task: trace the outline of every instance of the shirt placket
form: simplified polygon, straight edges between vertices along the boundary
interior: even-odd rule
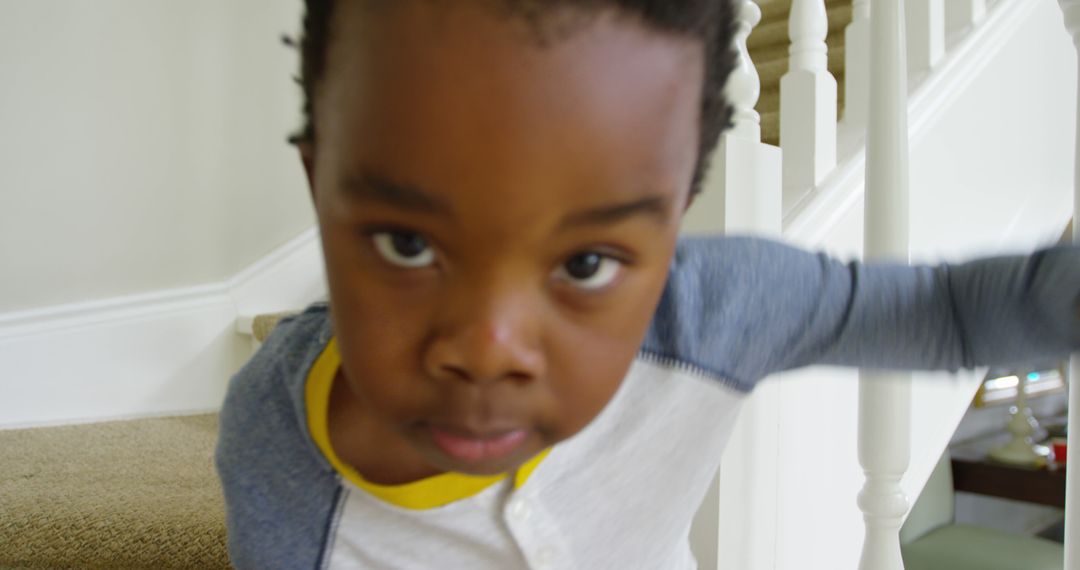
[[[573,565],[570,552],[565,541],[559,531],[559,527],[539,501],[535,497],[525,493],[518,492],[513,494],[506,503],[503,509],[504,520],[529,566],[532,570],[541,570],[572,569]]]

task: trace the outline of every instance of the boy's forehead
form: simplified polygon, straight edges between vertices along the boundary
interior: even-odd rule
[[[406,0],[370,8],[369,2],[342,2],[334,19],[328,51],[328,64],[315,109],[320,160],[341,176],[363,175],[358,167],[393,176],[404,173],[408,183],[424,187],[452,182],[477,186],[516,184],[543,186],[561,185],[635,189],[646,186],[671,192],[688,189],[696,160],[703,57],[700,44],[649,30],[636,21],[606,11],[589,15],[548,42],[537,42],[526,21],[492,10],[486,2],[437,2]]]

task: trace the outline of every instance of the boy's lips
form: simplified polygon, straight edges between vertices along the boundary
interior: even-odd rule
[[[526,441],[528,434],[527,429],[513,429],[481,435],[473,434],[448,428],[430,426],[430,433],[433,441],[437,447],[453,459],[470,463],[476,463],[500,459],[511,454],[522,446]]]

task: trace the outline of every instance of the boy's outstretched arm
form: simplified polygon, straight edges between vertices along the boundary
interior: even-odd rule
[[[988,258],[957,265],[923,266],[847,263],[764,239],[719,237],[681,240],[669,279],[642,351],[658,358],[677,358],[747,388],[770,373],[811,364],[834,364],[880,368],[952,370],[976,366],[1053,362],[1080,348],[1080,247],[1057,247],[1022,256]]]

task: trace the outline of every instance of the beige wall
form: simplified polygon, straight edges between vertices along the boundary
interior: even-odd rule
[[[299,94],[291,79],[296,67],[295,53],[281,45],[279,35],[297,28],[301,3],[294,0],[100,0],[92,3],[75,0],[0,1],[0,313],[208,283],[226,279],[312,225],[313,219],[300,164],[283,139],[298,124]]]

